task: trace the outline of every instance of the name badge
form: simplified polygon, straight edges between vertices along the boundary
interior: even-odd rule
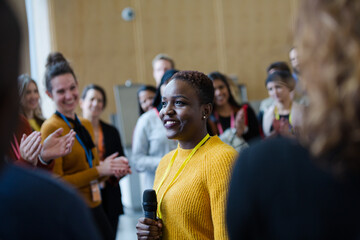
[[[92,199],[94,202],[101,201],[101,195],[100,191],[99,182],[96,180],[90,182],[92,195]]]

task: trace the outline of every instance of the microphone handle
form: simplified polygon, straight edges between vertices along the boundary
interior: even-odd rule
[[[156,220],[156,212],[145,211],[144,214],[145,214],[145,218],[149,218],[155,220]]]

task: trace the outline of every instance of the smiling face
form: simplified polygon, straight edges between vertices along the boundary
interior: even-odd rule
[[[153,108],[152,107],[153,100],[155,96],[155,92],[154,92],[150,90],[146,90],[139,92],[138,96],[140,105],[143,111],[146,112]]]
[[[86,93],[85,98],[80,100],[80,106],[82,110],[83,114],[84,117],[88,119],[97,118],[99,118],[104,108],[104,98],[101,92],[95,89],[89,89]]]
[[[21,103],[25,112],[28,111],[34,111],[39,105],[39,100],[40,98],[37,86],[36,85],[34,82],[30,81],[25,90]]]
[[[70,118],[74,118],[75,110],[78,104],[79,100],[79,95],[77,83],[71,73],[67,73],[55,77],[51,80],[51,84],[52,88],[51,92],[47,92],[48,96],[55,102],[56,108],[59,112]]]
[[[225,84],[222,80],[216,79],[214,80],[213,81],[213,85],[215,90],[214,95],[215,106],[219,107],[223,106],[228,103],[230,95],[229,96],[229,92]]]
[[[268,82],[266,86],[268,91],[269,96],[275,100],[276,101],[281,103],[290,99],[290,89],[283,84],[280,83],[275,81],[271,81],[273,82]]]
[[[194,88],[190,84],[183,80],[174,79],[167,84],[162,99],[163,108],[161,110],[159,115],[166,129],[166,134],[169,139],[178,139],[181,147],[187,149],[195,147],[204,135],[204,130],[206,134],[206,119],[203,118],[204,114],[207,118],[211,109],[208,104],[200,104],[199,98]]]

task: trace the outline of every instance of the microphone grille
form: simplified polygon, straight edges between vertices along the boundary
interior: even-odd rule
[[[155,190],[151,189],[148,189],[144,191],[143,196],[143,202],[157,202],[156,194]]]

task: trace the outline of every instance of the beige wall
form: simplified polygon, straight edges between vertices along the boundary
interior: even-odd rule
[[[297,0],[191,0],[49,0],[51,13],[54,38],[54,50],[60,51],[71,61],[80,83],[80,90],[88,83],[96,83],[102,85],[108,93],[109,103],[104,118],[108,121],[108,115],[116,111],[113,90],[113,85],[122,84],[129,79],[136,83],[144,83],[153,84],[151,61],[156,54],[161,52],[169,54],[176,60],[176,68],[183,70],[197,70],[207,73],[214,70],[218,70],[230,75],[237,75],[240,83],[245,83],[248,90],[248,96],[250,100],[257,100],[267,96],[264,85],[265,69],[270,62],[280,60],[288,60],[288,51],[292,44],[291,31],[293,24],[293,18]],[[121,17],[122,10],[128,6],[134,8],[136,16],[134,21],[126,22]]]

